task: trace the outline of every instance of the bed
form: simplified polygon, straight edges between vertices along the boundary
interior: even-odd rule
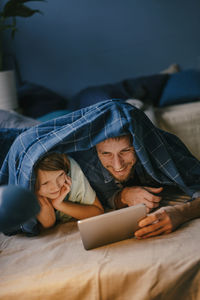
[[[28,238],[24,235],[5,236],[2,232],[0,236],[0,300],[15,299],[70,299],[74,300],[85,299],[117,299],[122,300],[126,299],[147,300],[153,299],[166,300],[181,299],[196,300],[200,299],[200,234],[200,219],[196,219],[185,224],[169,235],[156,237],[146,240],[137,240],[133,238],[88,251],[84,249],[77,226],[75,221],[57,225],[48,231],[44,231],[38,236]],[[200,159],[200,101],[197,95],[190,101],[160,106],[156,106],[145,102],[143,108],[147,114],[151,114],[152,119],[160,128],[178,134],[196,157]],[[7,127],[13,127],[13,122],[17,121],[16,127],[21,128],[33,126],[41,122],[32,118],[28,118],[16,113],[11,117],[11,112],[6,112],[1,119]]]
[[[62,299],[77,300],[114,299],[118,300],[133,299],[142,300],[157,299],[161,300],[192,299],[200,300],[200,237],[199,233],[200,227],[200,220],[198,219],[186,224],[176,231],[169,235],[152,238],[148,240],[137,240],[133,238],[88,251],[84,250],[76,222],[72,222],[58,225],[47,232],[42,233],[39,237],[28,238],[24,236],[17,236],[7,237],[2,234],[0,236],[0,264],[1,268],[0,277],[0,299],[35,299]]]

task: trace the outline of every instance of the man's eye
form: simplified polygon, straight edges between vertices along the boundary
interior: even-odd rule
[[[128,149],[124,149],[122,152],[122,153],[131,152],[134,150],[130,148]]]
[[[110,157],[111,155],[111,153],[110,153],[105,152],[101,154],[106,157]]]

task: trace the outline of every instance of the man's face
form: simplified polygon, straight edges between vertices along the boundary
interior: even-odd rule
[[[102,164],[110,173],[114,178],[121,182],[127,181],[129,178],[131,174],[132,169],[135,164],[137,159],[135,153],[133,146],[131,145],[129,136],[125,136],[118,139],[112,138],[110,138],[96,145],[97,153],[100,160]]]

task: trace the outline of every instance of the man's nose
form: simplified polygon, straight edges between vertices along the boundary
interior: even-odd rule
[[[115,171],[116,171],[120,170],[123,166],[123,159],[119,156],[121,155],[115,155],[113,158],[113,167]]]

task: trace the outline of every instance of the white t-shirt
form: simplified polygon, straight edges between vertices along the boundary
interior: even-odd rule
[[[72,182],[71,189],[64,201],[68,201],[75,202],[77,203],[90,205],[94,203],[96,197],[96,193],[95,192],[90,185],[89,181],[88,181],[77,162],[72,158],[68,156],[68,158],[70,162],[70,171],[69,175],[71,178]],[[63,222],[65,222],[71,219],[72,217],[63,213],[64,212],[57,211],[56,214],[59,220]]]

